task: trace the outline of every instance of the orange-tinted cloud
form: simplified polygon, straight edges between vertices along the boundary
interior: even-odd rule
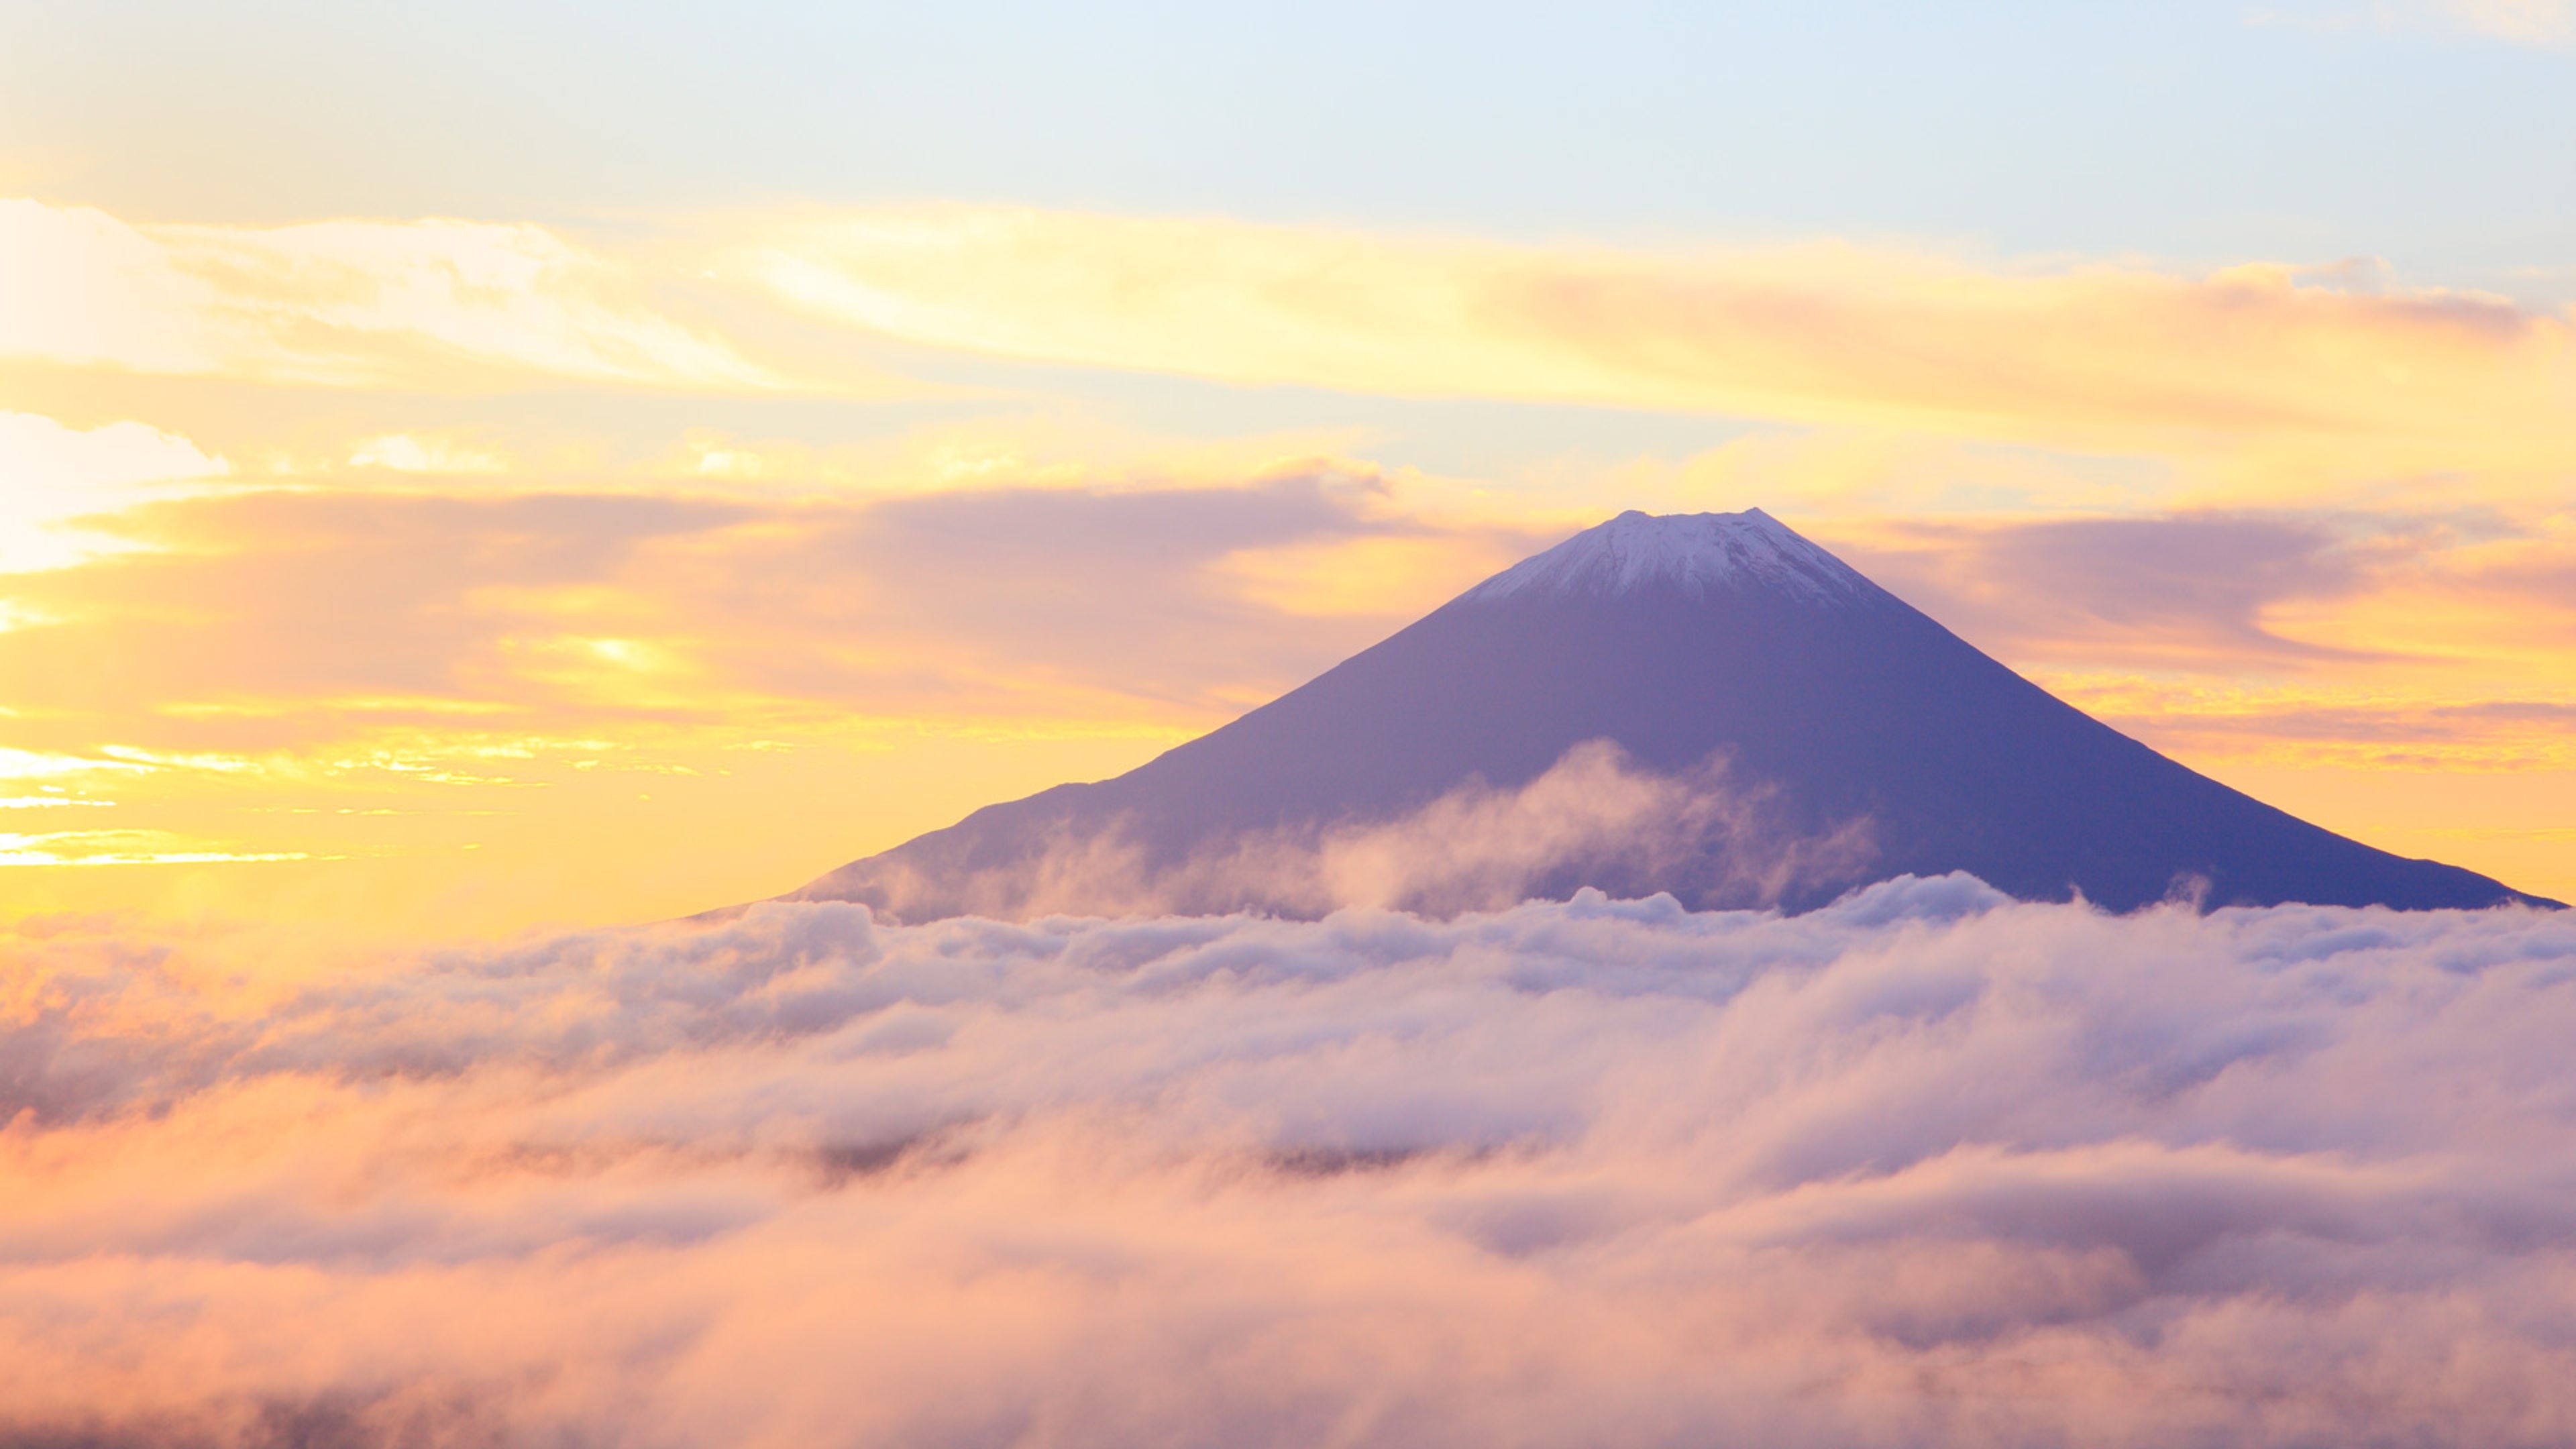
[[[2576,5],[2566,0],[2441,0],[2441,8],[2459,23],[2484,34],[2529,44],[2562,45],[2576,39]]]
[[[535,226],[438,220],[411,222],[336,221],[272,228],[129,224],[100,211],[0,200],[0,355],[155,373],[222,375],[285,384],[446,389],[528,378],[723,390],[780,387],[787,381],[704,331],[677,323],[656,309],[637,270]]]
[[[2567,319],[2487,298],[2405,289],[2369,265],[2178,274],[2142,265],[1990,265],[1825,242],[1752,250],[1509,245],[1199,221],[959,208],[709,218],[650,241],[502,223],[333,221],[280,229],[128,223],[90,210],[19,203],[0,210],[0,348],[24,410],[0,421],[0,565],[72,564],[0,579],[0,747],[57,764],[6,797],[21,856],[272,855],[492,849],[524,901],[590,821],[696,798],[690,829],[723,831],[793,806],[792,774],[830,780],[841,815],[722,891],[771,890],[991,799],[1127,764],[1303,679],[1516,556],[1620,508],[1768,507],[1822,535],[1975,642],[2193,763],[2345,759],[2529,771],[2566,753],[2498,710],[2573,700],[2562,481],[2575,464]],[[960,404],[954,382],[1050,390],[1067,364],[1362,393],[1539,400],[1729,415],[1770,423],[1691,460],[1550,460],[1503,479],[1276,460],[1377,451],[1368,435],[1318,422],[1229,436],[1147,438],[1106,411],[1013,395]],[[942,375],[950,400],[895,414],[850,401],[842,365],[860,356]],[[645,915],[723,900],[635,885],[602,910]],[[674,826],[614,826],[622,851]],[[767,771],[768,795],[713,784]]]
[[[206,453],[187,438],[130,420],[84,429],[71,428],[42,415],[0,410],[0,575],[72,562],[99,549],[107,540],[70,526],[75,519],[181,491],[173,486],[223,478],[234,470],[229,460]]]
[[[1269,698],[1382,636],[1491,569],[1550,540],[1549,531],[1421,511],[1364,470],[1306,470],[1218,486],[989,488],[851,498],[638,492],[240,491],[137,507],[92,523],[126,547],[71,568],[10,576],[0,590],[19,626],[0,632],[0,676],[15,680],[0,743],[39,763],[13,828],[23,860],[198,856],[342,858],[430,838],[463,845],[565,838],[606,801],[696,794],[724,819],[715,782],[793,745],[776,769],[832,773],[817,751],[892,750],[891,771],[927,738],[1119,738],[1118,767]],[[2565,548],[2490,519],[2242,512],[2129,518],[1836,522],[1823,535],[1936,618],[2130,731],[2193,760],[2417,757],[2477,769],[2571,765],[2516,708],[2565,695]],[[799,818],[792,852],[740,893],[773,891],[890,840],[864,816]],[[1054,780],[931,774],[948,782],[912,829]],[[692,896],[612,909],[641,915],[720,903]],[[746,821],[775,805],[766,793],[735,796]]]
[[[1480,397],[1692,412],[2185,457],[2226,465],[2229,488],[2280,493],[2483,469],[2482,491],[2531,499],[2576,458],[2570,319],[2485,296],[2401,287],[2371,265],[2249,265],[2190,275],[2136,265],[1977,264],[1926,253],[1825,241],[1761,249],[1639,250],[1410,238],[1240,223],[958,207],[708,220],[684,243],[586,242],[524,223],[335,221],[266,229],[127,223],[95,211],[11,202],[0,213],[1,356],[295,384],[472,390],[545,381],[705,390],[931,391],[851,369],[850,355],[883,342],[1008,359],[1413,397]],[[761,360],[791,340],[805,368]]]
[[[464,495],[261,491],[151,504],[96,522],[131,548],[76,568],[0,578],[0,591],[30,622],[0,634],[0,672],[20,682],[14,700],[30,717],[100,715],[133,720],[129,742],[173,747],[291,741],[298,705],[334,714],[333,701],[379,701],[379,712],[417,717],[445,701],[561,718],[734,718],[768,700],[897,712],[1066,711],[1077,698],[1121,696],[1201,712],[1284,687],[1442,596],[1395,600],[1399,612],[1301,612],[1264,599],[1234,566],[1238,556],[1384,540],[1416,543],[1416,565],[1444,548],[1458,588],[1529,546],[1506,529],[1440,525],[1381,507],[1367,475],[1289,474],[1243,486],[1104,491],[999,488],[833,502],[633,493]]]
[[[851,497],[641,492],[521,493],[478,483],[465,492],[255,488],[136,507],[93,522],[121,547],[70,568],[1,576],[0,677],[12,682],[0,728],[11,820],[0,864],[334,861],[275,873],[318,877],[296,908],[400,916],[483,877],[510,883],[471,919],[645,918],[772,892],[994,799],[1117,770],[1299,682],[1533,544],[1506,525],[1444,522],[1401,508],[1368,472],[1323,468],[1213,486],[1011,488]],[[1404,576],[1326,609],[1257,566],[1286,550],[1321,557],[1400,545]],[[105,883],[17,878],[16,901],[90,905],[116,899]],[[752,832],[713,874],[687,864],[695,840]],[[207,893],[240,904],[244,883],[208,880]],[[600,841],[602,819],[637,819]]]
[[[884,928],[846,904],[762,908],[733,921],[348,958],[275,928],[212,938],[61,919],[0,940],[0,1438],[138,1449],[213,1443],[650,1443],[786,1449],[820,1442],[1307,1445],[2062,1444],[2560,1443],[2576,1430],[2566,1302],[2576,1271],[2563,1043],[2576,1028],[2576,925],[2564,914],[2275,910],[2104,917],[2079,906],[2017,906],[1956,877],[1894,884],[1803,918],[1711,915],[1592,898],[1440,923],[1364,910],[1308,924],[1237,918]]]
[[[2576,363],[2569,320],[2482,296],[2385,288],[2374,275],[2255,265],[2190,276],[2119,265],[1989,269],[1914,253],[1832,244],[1745,251],[1651,253],[1408,239],[1231,223],[946,207],[806,221],[743,240],[733,262],[797,307],[910,341],[1026,359],[1413,396],[1488,396],[1915,429],[2080,447],[2196,453],[2261,445],[2393,473],[2421,467],[2563,467],[2576,458]]]
[[[1842,544],[1844,554],[1866,573],[1989,650],[2028,662],[2233,673],[2255,670],[2308,672],[2322,665],[2375,657],[2368,645],[2340,639],[2288,637],[2276,622],[2287,607],[2348,601],[2458,541],[2457,531],[2432,521],[2365,515],[2209,511],[2170,515],[1897,522]]]

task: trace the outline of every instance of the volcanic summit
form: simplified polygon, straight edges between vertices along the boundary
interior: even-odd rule
[[[2024,900],[2084,899],[2120,911],[2183,895],[2209,906],[2286,903],[2468,909],[2533,899],[2465,869],[2388,853],[2314,826],[2188,769],[2051,696],[1760,510],[1656,517],[1630,511],[1515,565],[1281,698],[1120,776],[1002,803],[811,882],[795,898],[860,900],[895,918],[1250,911],[1310,917],[1350,903],[1451,910],[1599,888],[1619,897],[1668,891],[1692,908],[1813,907],[1880,878],[1966,871]]]

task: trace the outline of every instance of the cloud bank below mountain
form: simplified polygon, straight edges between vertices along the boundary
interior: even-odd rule
[[[2075,906],[2018,905],[1960,877],[1893,882],[1798,918],[1584,898],[1444,921],[1353,910],[1316,923],[1184,918],[885,927],[848,905],[768,905],[723,924],[581,934],[324,970],[270,937],[161,938],[72,920],[8,939],[0,1046],[0,1442],[15,1444],[1614,1444],[2550,1444],[2576,1436],[2576,1105],[2561,1064],[2576,1018],[2576,922],[2565,913],[2163,909],[2115,919]]]

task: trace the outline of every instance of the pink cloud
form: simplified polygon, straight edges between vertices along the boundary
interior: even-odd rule
[[[157,938],[87,922],[15,939],[0,1024],[0,1440],[113,1444],[1491,1443],[2026,1444],[2561,1443],[2576,1427],[2563,1361],[2576,1342],[2576,1128],[2559,1067],[2576,1014],[2576,929],[2563,914],[2274,910],[2105,917],[2077,907],[2022,906],[1960,878],[1894,883],[1807,917],[1707,914],[1592,897],[1440,922],[1362,911],[1311,923],[1186,918],[886,927],[852,906],[766,906],[728,924],[578,934],[274,977],[275,938]]]

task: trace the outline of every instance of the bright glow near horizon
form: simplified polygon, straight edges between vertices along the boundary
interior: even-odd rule
[[[1029,869],[961,854],[884,878],[969,908],[1291,902],[1333,914],[896,921],[849,902],[765,899],[995,802],[1121,772],[1277,696],[1530,553],[1620,512],[1767,511],[2064,699],[2193,767],[2337,832],[2576,899],[2576,0],[1666,3],[701,3],[697,0],[16,0],[0,29],[0,1448],[1141,1446],[2255,1449],[2576,1443],[2576,911],[2020,903],[1963,874],[1883,880],[1799,915],[1520,893],[1569,861],[1718,861],[1753,900],[1896,858],[1865,812],[1792,825],[1723,761],[1662,778],[1586,741],[1526,785],[1468,779],[1391,819],[1262,820],[1165,861],[1144,832],[1028,829]],[[1914,684],[1857,698],[1781,757],[1857,773],[1925,741],[1959,772],[1903,775],[1852,810],[1986,828],[1935,790],[2056,748],[2002,711],[1919,709]],[[1593,649],[1468,630],[1514,688]],[[2034,873],[2125,851],[2088,816],[2046,836]],[[1505,704],[1454,727],[1524,749]]]
[[[2570,14],[2561,4],[2102,8],[1942,26],[1867,5],[1756,19],[1614,7],[1583,23],[1535,9],[1208,13],[1186,26],[1108,6],[1077,36],[1040,9],[901,18],[773,7],[721,26],[689,7],[541,6],[438,18],[280,2],[209,16],[150,2],[11,16],[1,72],[0,395],[0,742],[11,769],[0,909],[311,920],[405,933],[658,918],[773,892],[995,799],[1123,769],[1288,687],[1517,556],[1616,510],[1767,507],[2048,687],[2207,772],[2372,843],[2576,896],[2576,651],[2576,320],[2568,313]]]

